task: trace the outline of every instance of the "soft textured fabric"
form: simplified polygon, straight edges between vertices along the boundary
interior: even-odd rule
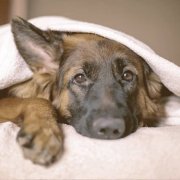
[[[180,96],[180,68],[176,65],[158,55],[146,45],[132,37],[121,32],[98,25],[68,19],[60,17],[41,17],[33,20],[30,22],[43,29],[51,28],[50,29],[73,32],[85,32],[94,33],[116,41],[125,45],[141,56],[159,76],[162,82],[169,90],[173,92],[176,96],[170,98],[166,106],[166,110],[168,117],[163,119],[162,126],[167,125],[173,125],[173,126],[153,128],[141,128],[136,132],[123,139],[110,141],[104,140],[97,140],[84,137],[76,133],[73,128],[65,125],[63,127],[65,133],[64,146],[64,153],[61,159],[51,167],[47,168],[32,164],[29,160],[25,160],[15,140],[18,129],[13,123],[6,123],[0,124],[0,179],[16,178],[17,179],[61,179],[81,179],[79,178],[90,179],[117,179],[121,178],[136,179],[180,179],[180,125],[180,100],[178,96]],[[0,90],[28,79],[33,75],[24,61],[18,53],[13,40],[9,25],[0,27]]]
[[[42,167],[37,165],[33,165],[30,160],[25,160],[23,157],[20,149],[16,142],[16,134],[18,129],[12,124],[6,123],[1,125],[0,138],[0,179],[4,180],[11,179],[180,179],[180,126],[153,128],[141,128],[135,133],[123,139],[111,141],[93,140],[77,134],[73,128],[69,126],[64,126],[65,138],[65,144],[64,153],[57,163],[48,168]]]

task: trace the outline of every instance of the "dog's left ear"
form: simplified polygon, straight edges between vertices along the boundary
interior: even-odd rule
[[[144,67],[144,82],[147,90],[148,96],[152,99],[156,99],[160,97],[161,96],[161,92],[163,87],[163,84],[162,84],[160,79],[157,74],[154,73],[148,65],[145,62],[143,63]]]
[[[62,39],[63,33],[47,30],[49,31],[45,31],[41,30],[32,24],[28,22],[21,18],[16,18],[14,19],[13,19],[11,24],[12,30],[14,37],[15,42],[18,50],[21,55],[30,67],[32,71],[36,72],[39,71],[45,73],[50,73],[55,71],[58,67],[60,58],[61,58],[63,51],[63,46]]]

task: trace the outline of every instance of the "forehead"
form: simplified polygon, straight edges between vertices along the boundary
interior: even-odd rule
[[[64,46],[65,58],[67,61],[67,65],[72,66],[70,67],[79,66],[94,66],[101,67],[104,65],[119,64],[120,63],[130,64],[134,66],[139,69],[141,69],[142,58],[125,46],[119,43],[94,34],[85,34],[79,33],[81,34],[71,34],[67,35],[64,39]]]

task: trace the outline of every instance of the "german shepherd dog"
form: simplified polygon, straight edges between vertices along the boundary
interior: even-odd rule
[[[59,121],[72,125],[78,133],[92,138],[105,139],[118,139],[126,136],[133,132],[140,126],[153,126],[157,123],[156,119],[164,113],[164,108],[160,103],[162,98],[166,95],[168,91],[162,84],[159,78],[150,68],[141,57],[125,46],[116,42],[94,34],[82,33],[68,33],[49,30],[45,31],[41,30],[30,23],[20,18],[15,18],[11,24],[12,30],[17,48],[19,52],[29,66],[33,73],[33,77],[29,80],[1,91],[0,108],[0,122],[10,121],[20,125],[20,130],[17,137],[17,141],[21,147],[25,157],[38,164],[48,165],[57,159],[61,153],[63,148],[63,134],[58,122]]]

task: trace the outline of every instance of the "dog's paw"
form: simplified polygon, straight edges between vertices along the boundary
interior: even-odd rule
[[[28,125],[30,126],[26,126],[26,128],[22,128],[19,132],[17,137],[17,141],[21,147],[25,158],[29,159],[36,164],[44,165],[47,166],[56,161],[61,154],[62,152],[63,146],[63,142],[62,135],[58,129],[57,126],[55,129],[48,127],[42,127],[36,128],[38,127],[32,127],[35,125]]]

